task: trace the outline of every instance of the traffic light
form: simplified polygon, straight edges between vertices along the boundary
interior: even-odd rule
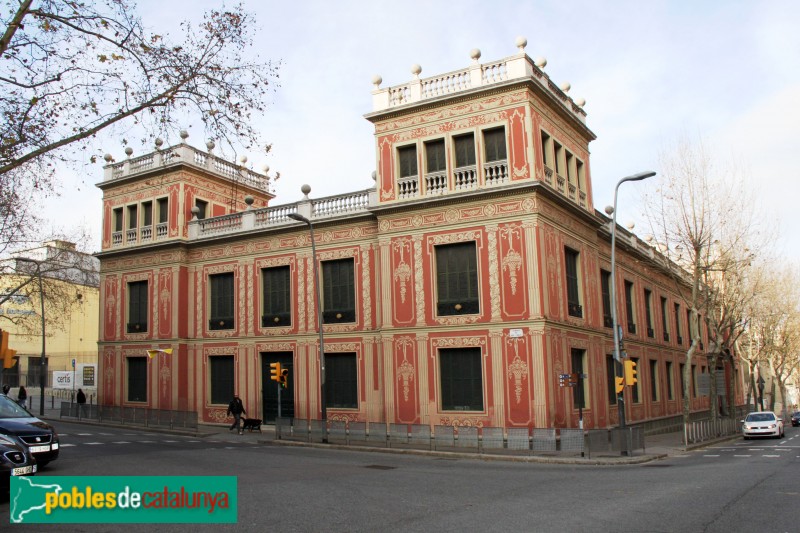
[[[624,378],[622,377],[615,377],[615,390],[617,394],[621,393],[623,391],[624,385]]]
[[[271,373],[271,380],[281,383],[282,374],[281,371],[281,364],[276,362],[270,363]]]
[[[4,369],[11,369],[16,363],[15,358],[16,350],[8,348],[9,334],[7,331],[0,331],[0,358],[2,358]]]
[[[637,372],[636,368],[637,364],[635,361],[629,359],[624,361],[624,365],[625,383],[628,385],[635,385],[637,382]]]
[[[281,371],[279,382],[281,386],[285,388],[287,387],[289,371],[287,368],[283,368]]]

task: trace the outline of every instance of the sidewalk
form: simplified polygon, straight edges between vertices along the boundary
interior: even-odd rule
[[[340,443],[311,443],[294,440],[276,440],[274,425],[263,425],[260,431],[246,431],[241,435],[228,430],[228,426],[208,425],[200,424],[196,430],[162,428],[94,422],[86,419],[61,418],[59,409],[46,408],[44,418],[57,425],[59,421],[83,423],[89,425],[134,428],[156,433],[191,435],[212,441],[237,442],[245,442],[257,445],[294,446],[360,451],[365,452],[428,455],[443,457],[542,463],[559,464],[612,465],[639,464],[671,457],[685,456],[689,451],[738,438],[738,436],[725,437],[686,447],[682,442],[683,436],[682,432],[676,432],[645,436],[645,450],[637,450],[630,456],[624,456],[615,452],[596,452],[589,457],[562,455],[531,455],[500,453],[478,453],[470,451],[444,451],[415,448],[393,448],[371,445],[348,445]],[[38,416],[38,409],[32,413]]]

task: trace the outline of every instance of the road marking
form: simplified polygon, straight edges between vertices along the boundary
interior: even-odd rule
[[[720,457],[720,455],[716,454],[705,454],[704,457]]]
[[[77,445],[73,444],[65,443],[60,443],[60,447],[62,448],[67,447],[74,447]]]
[[[94,434],[90,433],[79,433],[76,435],[83,436],[91,436]]]
[[[114,444],[130,444],[130,442],[128,441],[115,441]]]
[[[143,443],[155,443],[155,441],[147,440],[141,440],[143,441],[138,441],[136,442]]]
[[[104,436],[110,436],[115,434],[109,433],[105,433],[102,432],[98,434]]]
[[[761,456],[763,457],[774,458],[778,458],[782,457],[779,455],[769,454],[765,454]]]
[[[743,455],[734,455],[734,457],[741,457],[745,458],[747,457],[751,457],[751,455],[749,454],[745,454]]]
[[[104,443],[100,442],[88,442],[83,444],[90,445],[101,445]]]
[[[161,442],[166,443],[176,443],[180,441],[170,440],[165,440]]]

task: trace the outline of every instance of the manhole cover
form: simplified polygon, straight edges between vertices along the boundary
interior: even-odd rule
[[[389,470],[394,469],[397,467],[382,465],[367,465],[365,468],[380,470]]]

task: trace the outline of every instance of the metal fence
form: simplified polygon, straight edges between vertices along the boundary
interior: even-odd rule
[[[276,439],[307,442],[324,442],[351,445],[447,451],[469,451],[484,454],[571,456],[575,455],[588,456],[632,454],[636,451],[645,449],[645,434],[642,428],[636,427],[590,430],[559,428],[529,428],[467,427],[437,425],[432,427],[428,425],[338,421],[328,420],[327,427],[323,428],[322,421],[293,418],[277,418],[275,428]]]
[[[60,409],[60,417],[92,420],[103,422],[113,422],[128,425],[140,425],[146,427],[157,427],[175,429],[197,429],[198,425],[197,413],[193,411],[163,410],[138,407],[127,407],[100,405],[82,404],[70,402],[61,402]]]
[[[725,418],[714,420],[709,419],[692,421],[684,425],[684,444],[696,444],[722,437],[736,435],[741,433],[741,425],[738,419]]]

